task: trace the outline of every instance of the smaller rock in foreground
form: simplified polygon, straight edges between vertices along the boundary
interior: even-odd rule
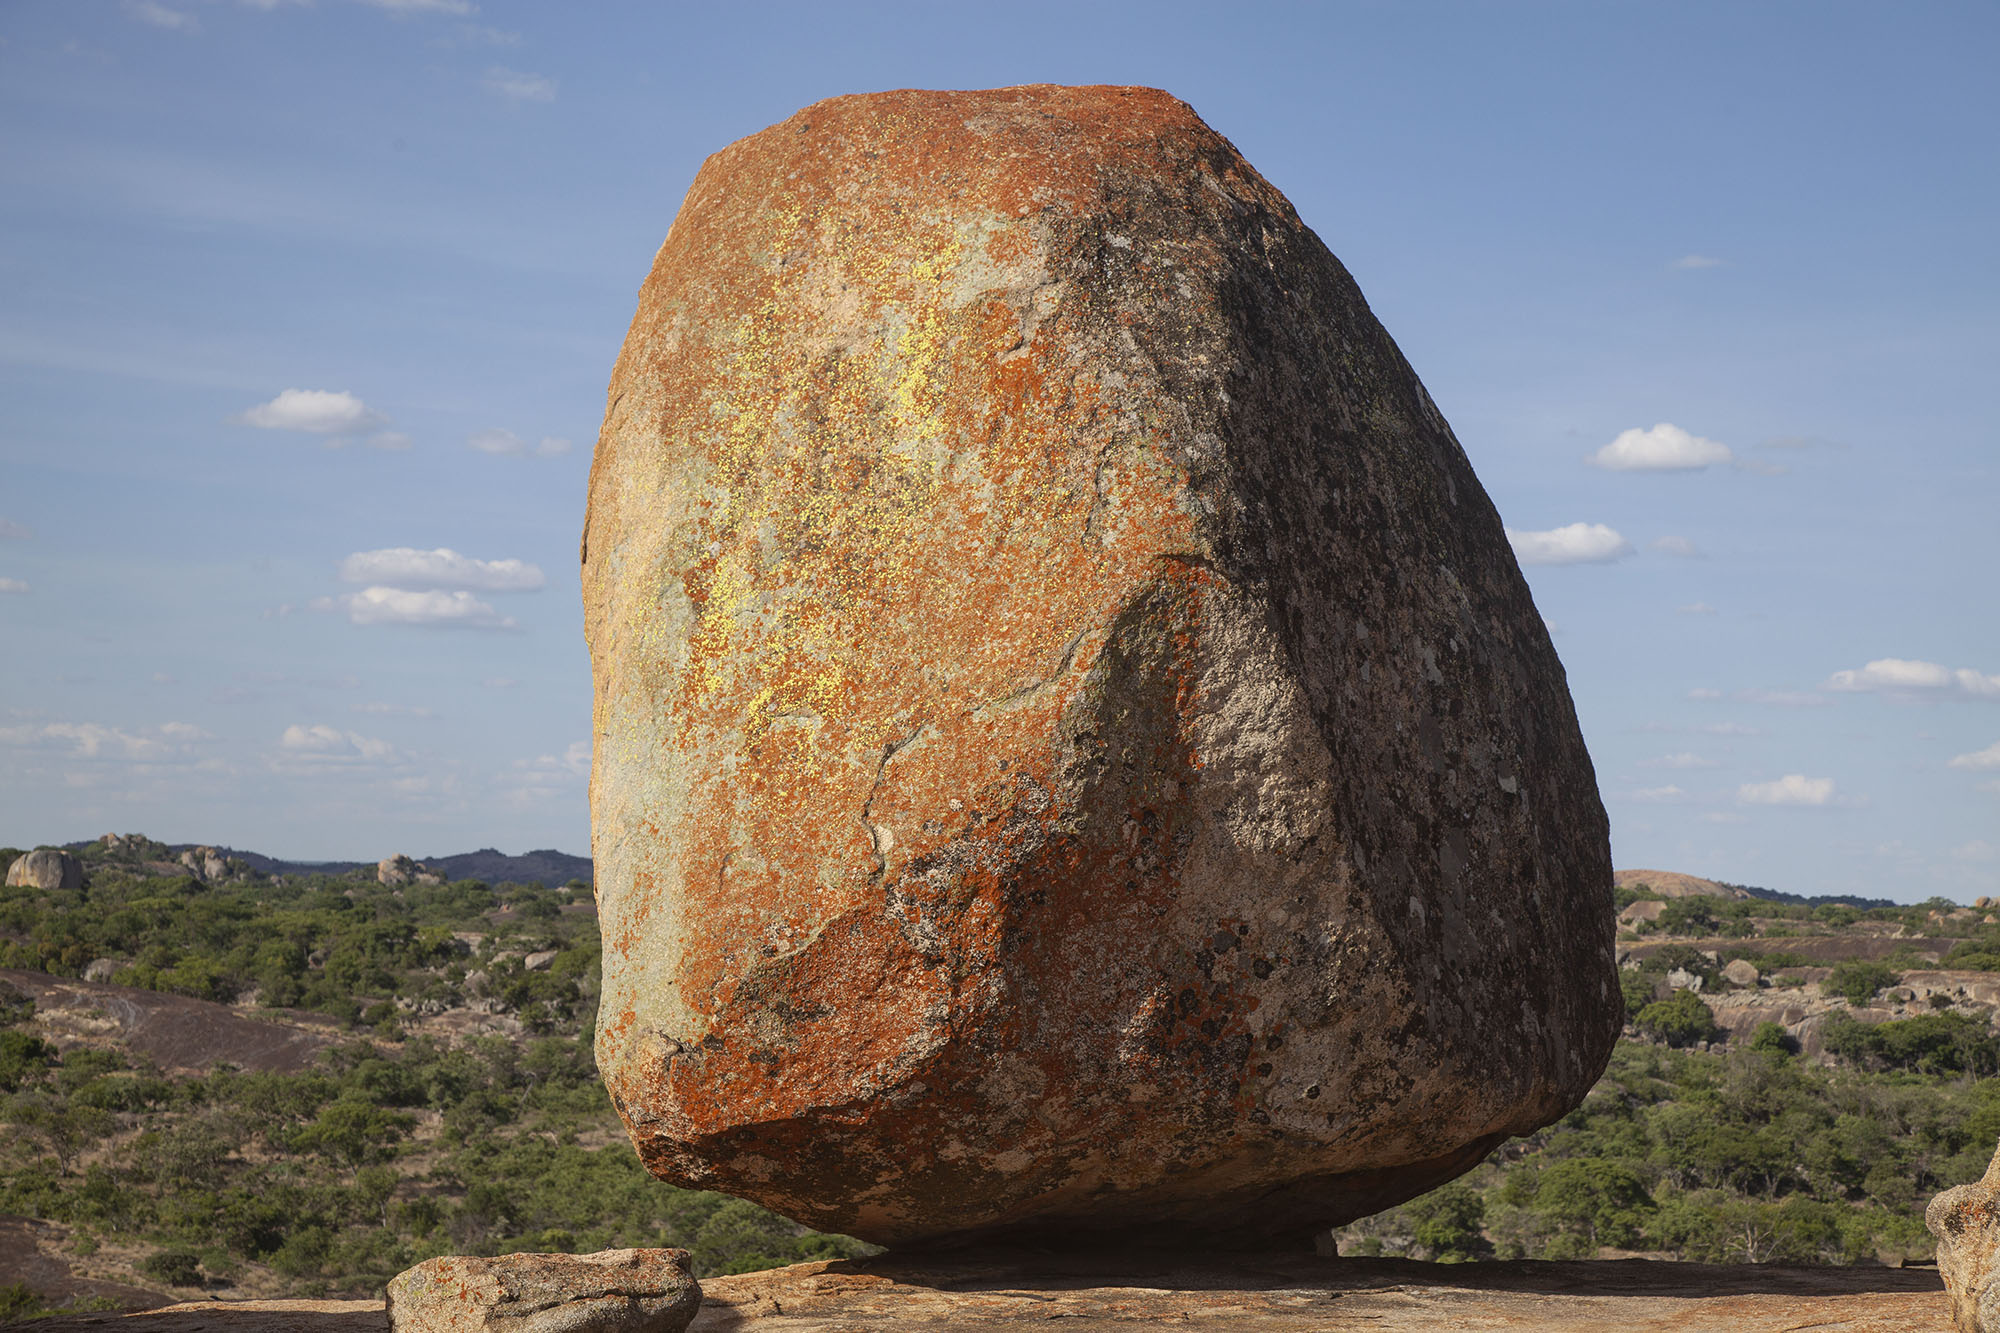
[[[1937,1262],[1950,1298],[1954,1329],[1959,1333],[2000,1333],[2000,1278],[1995,1275],[2000,1262],[2000,1151],[1979,1182],[1943,1191],[1928,1204],[1925,1223],[1937,1240]]]
[[[688,1252],[678,1249],[622,1249],[584,1255],[529,1253],[489,1257],[448,1256],[431,1259],[397,1276],[387,1286],[387,1312],[393,1333],[679,1333],[693,1320],[702,1296],[690,1271]]]

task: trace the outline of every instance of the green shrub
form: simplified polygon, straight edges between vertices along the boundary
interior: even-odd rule
[[[1879,963],[1856,960],[1837,963],[1822,984],[1824,991],[1844,997],[1854,1006],[1864,1005],[1881,990],[1899,983],[1901,974]]]
[[[1713,1041],[1722,1034],[1711,1010],[1692,990],[1677,990],[1667,999],[1650,1004],[1640,1011],[1634,1022],[1641,1032],[1672,1047],[1687,1047],[1703,1041]]]
[[[191,1249],[174,1248],[155,1252],[139,1263],[139,1269],[142,1274],[166,1285],[182,1287],[201,1286],[203,1279],[199,1256]]]

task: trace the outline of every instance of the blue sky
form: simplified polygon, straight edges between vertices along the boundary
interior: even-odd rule
[[[1351,270],[1445,412],[1511,529],[1566,665],[1613,825],[1615,860],[1810,893],[2000,895],[2000,440],[1994,427],[2000,353],[2000,9],[1968,4],[534,5],[486,0],[136,0],[129,4],[13,0],[0,10],[0,843],[27,845],[132,830],[311,858],[587,845],[588,680],[574,563],[590,449],[636,290],[702,156],[823,96],[904,86],[977,87],[1029,82],[1153,84],[1186,99],[1280,188]]]

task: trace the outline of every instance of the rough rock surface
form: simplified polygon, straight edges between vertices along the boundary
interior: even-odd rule
[[[69,853],[54,849],[41,849],[25,853],[14,860],[7,870],[5,881],[6,887],[30,887],[45,890],[68,890],[82,887],[83,869],[81,861]]]
[[[1441,1265],[1392,1260],[1261,1257],[1233,1267],[1188,1261],[1052,1262],[1046,1254],[1008,1263],[993,1256],[809,1264],[709,1280],[691,1333],[955,1333],[1013,1325],[1069,1333],[1122,1333],[1164,1325],[1213,1333],[1474,1333],[1485,1330],[1532,1330],[1537,1333],[1907,1333],[1946,1327],[1946,1299],[1935,1270],[1701,1265],[1644,1261],[1518,1262]],[[36,1333],[378,1333],[385,1326],[380,1304],[258,1301],[190,1304],[136,1314],[37,1321]]]
[[[1953,1326],[1957,1333],[2000,1333],[2000,1150],[1980,1181],[1941,1192],[1927,1206],[1925,1222],[1937,1241],[1937,1263],[1950,1297]]]
[[[592,835],[606,967],[597,1052],[610,1090],[648,1166],[670,1181],[742,1195],[817,1226],[894,1244],[1006,1229],[1201,1235],[1242,1245],[1355,1217],[1424,1191],[1581,1099],[1619,1031],[1606,823],[1558,661],[1490,504],[1445,422],[1341,265],[1271,186],[1182,103],[1153,89],[1029,87],[974,93],[903,92],[828,100],[709,158],[660,249],[614,375],[591,476],[582,577],[596,692]]]
[[[677,1249],[622,1249],[589,1254],[521,1253],[492,1258],[452,1256],[433,1258],[396,1276],[386,1288],[388,1320],[395,1333],[680,1333],[693,1318],[701,1302],[701,1291],[691,1274],[688,1252]]]

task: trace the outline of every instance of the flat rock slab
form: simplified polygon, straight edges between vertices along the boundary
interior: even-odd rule
[[[591,1254],[517,1253],[494,1257],[442,1256],[421,1263],[390,1280],[386,1291],[388,1320],[396,1333],[683,1333],[702,1300],[685,1249],[612,1249]]]
[[[976,1330],[1013,1324],[1126,1333],[1137,1323],[1177,1323],[1225,1333],[1440,1330],[1534,1329],[1554,1333],[1658,1330],[1662,1333],[1769,1333],[1810,1327],[1816,1333],[1902,1333],[1949,1328],[1950,1312],[1939,1275],[1927,1269],[1716,1266],[1642,1261],[1436,1265],[1403,1260],[1282,1258],[1217,1266],[1129,1258],[1065,1262],[1029,1255],[1018,1260],[888,1259],[808,1264],[704,1281],[704,1301],[689,1333],[860,1333],[864,1330]],[[388,1325],[379,1302],[248,1302],[177,1306],[130,1315],[37,1321],[37,1333],[199,1333],[378,1333]]]

